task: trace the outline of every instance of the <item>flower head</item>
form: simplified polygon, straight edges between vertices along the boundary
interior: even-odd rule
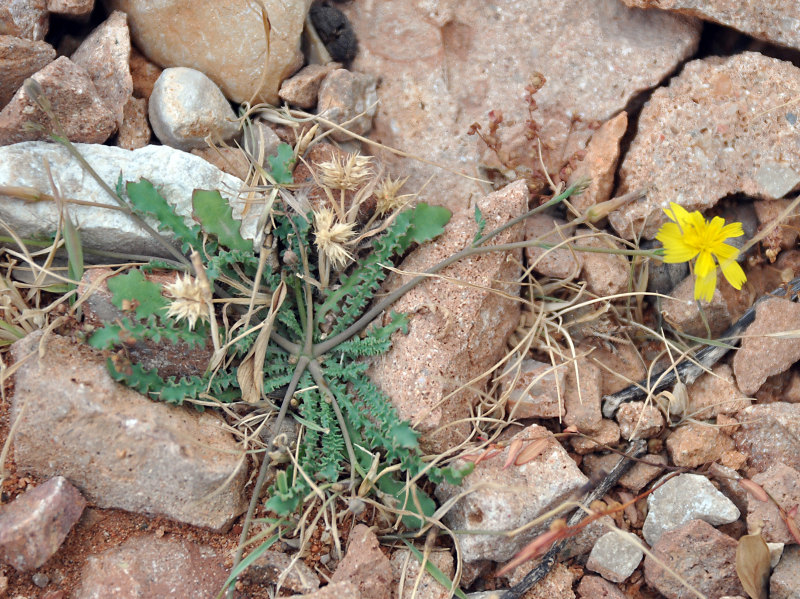
[[[371,167],[372,158],[368,156],[363,156],[357,153],[353,153],[343,157],[335,154],[330,161],[322,162],[317,165],[320,172],[323,185],[331,189],[350,190],[355,190],[371,178],[373,174]]]
[[[380,217],[388,213],[391,213],[403,208],[409,201],[412,195],[398,195],[400,190],[409,177],[394,180],[388,176],[381,180],[374,194],[377,199],[376,211]]]
[[[656,239],[662,242],[665,251],[663,260],[667,263],[677,263],[690,261],[696,257],[694,298],[708,301],[712,299],[716,285],[717,275],[717,262],[728,282],[736,289],[740,289],[746,280],[746,275],[736,260],[739,253],[738,249],[725,243],[726,239],[744,235],[741,223],[736,222],[726,225],[722,217],[714,217],[710,222],[705,220],[699,211],[689,212],[677,203],[670,203],[670,209],[665,209],[665,213],[672,222],[665,223],[657,233]]]
[[[346,246],[353,238],[355,223],[342,223],[337,221],[333,212],[327,208],[314,213],[315,243],[319,251],[323,253],[335,268],[344,267],[352,256]]]
[[[182,280],[178,275],[173,283],[164,285],[164,291],[173,299],[168,308],[167,316],[175,316],[177,320],[187,319],[190,329],[194,328],[198,319],[208,320],[208,307],[202,287],[197,279],[185,274]]]

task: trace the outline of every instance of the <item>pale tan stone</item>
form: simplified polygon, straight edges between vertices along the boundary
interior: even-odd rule
[[[124,106],[123,115],[123,119],[118,132],[117,139],[117,145],[128,150],[132,150],[144,147],[150,142],[151,137],[151,133],[147,118],[147,101],[142,98],[130,97]]]
[[[687,388],[688,400],[685,411],[686,416],[696,419],[707,419],[720,414],[735,414],[752,403],[739,389],[736,385],[731,367],[727,364],[722,363],[713,367],[711,373],[704,374]]]
[[[620,429],[617,423],[611,420],[603,419],[597,431],[585,437],[581,436],[574,436],[569,440],[576,453],[582,455],[597,451],[605,451],[606,447],[615,445],[620,440]]]
[[[47,0],[47,8],[49,12],[71,17],[79,17],[88,16],[92,11],[94,7],[94,0]]]
[[[581,277],[585,280],[590,291],[601,297],[606,297],[629,290],[630,274],[630,264],[624,255],[586,251],[582,251],[583,266]],[[579,229],[576,233],[575,245],[581,247],[623,250],[621,244],[614,240],[612,236],[605,234],[593,234],[585,229]]]
[[[562,398],[565,391],[566,364],[554,365],[527,359],[516,368],[512,366],[507,369],[501,383],[501,392],[508,395],[507,404],[507,411],[513,418],[559,418],[564,416],[565,412],[564,402]]]
[[[617,412],[616,418],[620,426],[620,432],[622,437],[627,440],[636,439],[644,439],[651,438],[658,435],[665,425],[664,419],[660,411],[654,405],[641,402],[629,402],[622,405]]]
[[[719,460],[725,452],[733,450],[734,446],[734,441],[714,426],[700,423],[691,422],[672,431],[666,442],[667,449],[674,465],[682,467],[694,468],[698,466]]]
[[[570,226],[562,219],[539,213],[526,219],[525,226],[525,240],[561,246],[556,248],[545,248],[532,246],[526,247],[525,252],[527,260],[527,266],[540,274],[558,279],[564,279],[577,276],[581,272],[584,253],[575,251],[571,248],[573,244],[568,241],[574,231],[574,226]]]
[[[25,79],[41,69],[54,60],[56,56],[56,52],[50,44],[42,41],[34,41],[23,38],[5,35],[0,35],[0,110],[8,103]]]
[[[291,77],[282,82],[279,92],[279,97],[285,102],[291,105],[306,109],[313,108],[317,103],[318,94],[322,81],[334,70],[342,66],[338,63],[330,63],[326,65],[310,64],[303,68]]]
[[[566,414],[563,422],[569,426],[574,425],[581,433],[590,434],[599,431],[602,423],[601,400],[601,380],[599,367],[590,362],[586,358],[580,357],[576,363],[567,364],[566,389],[564,395]]]
[[[690,275],[675,287],[671,293],[671,297],[661,301],[661,314],[667,322],[679,331],[697,337],[708,338],[710,333],[711,338],[715,338],[730,326],[731,318],[726,301],[719,287],[715,288],[711,301],[700,300],[699,304],[694,298],[695,276]]]

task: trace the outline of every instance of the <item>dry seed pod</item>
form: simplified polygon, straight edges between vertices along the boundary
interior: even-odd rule
[[[515,465],[520,466],[525,464],[531,461],[540,455],[546,448],[549,444],[549,439],[545,438],[541,438],[534,441],[523,449],[521,450],[514,463]]]

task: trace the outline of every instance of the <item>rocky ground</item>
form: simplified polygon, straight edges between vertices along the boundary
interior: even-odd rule
[[[251,452],[264,450],[261,424],[272,415],[240,401],[204,411],[157,402],[111,380],[105,355],[82,342],[88,333],[121,317],[106,281],[134,262],[171,255],[111,201],[101,186],[51,133],[69,139],[106,185],[147,178],[189,223],[193,189],[217,189],[229,201],[243,237],[260,243],[265,206],[275,183],[273,157],[286,142],[301,156],[283,193],[325,202],[321,163],[359,153],[373,156],[371,181],[347,189],[378,207],[387,174],[415,201],[444,206],[454,213],[442,237],[409,253],[383,287],[385,292],[471,243],[483,218],[487,231],[511,221],[575,183],[590,180],[583,193],[506,229],[493,244],[529,243],[460,260],[403,296],[392,308],[411,316],[407,333],[394,333],[392,350],[372,360],[368,374],[419,433],[422,451],[439,462],[475,466],[460,485],[422,483],[442,509],[429,533],[402,543],[382,501],[344,496],[324,508],[311,496],[301,523],[249,566],[236,584],[235,597],[445,598],[453,595],[418,560],[432,563],[470,598],[797,597],[800,592],[800,342],[800,308],[792,296],[800,269],[800,6],[793,0],[732,4],[714,0],[492,0],[352,0],[345,2],[214,0],[11,0],[0,5],[0,320],[2,399],[0,406],[0,598],[216,597],[230,573],[257,471]],[[740,260],[748,279],[740,291],[721,279],[709,302],[694,302],[694,278],[685,264],[664,265],[651,251],[669,202],[743,225]],[[166,375],[203,373],[214,349],[155,343],[128,347],[125,354]],[[87,268],[74,296],[63,289],[70,271],[65,257],[48,251],[68,214],[76,221]],[[614,394],[688,359],[704,366],[661,389],[656,375],[633,400],[615,404]],[[518,586],[554,541],[561,552],[533,585]],[[612,479],[621,454],[636,453],[631,469]],[[564,521],[580,500],[591,518]]]

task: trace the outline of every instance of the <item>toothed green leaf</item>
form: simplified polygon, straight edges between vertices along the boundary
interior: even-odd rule
[[[161,315],[168,302],[161,294],[161,285],[147,280],[139,269],[134,269],[125,274],[108,279],[108,286],[112,294],[112,303],[117,307],[123,310],[123,302],[127,300],[135,306],[135,313],[137,318],[146,318],[151,315]]]
[[[232,250],[253,251],[253,244],[241,237],[239,230],[242,222],[235,220],[232,216],[232,210],[229,204],[218,191],[195,190],[192,197],[193,211],[194,216],[201,223],[203,230],[217,237],[220,244]]]
[[[285,143],[280,143],[277,149],[277,155],[268,157],[267,159],[270,166],[272,176],[277,183],[286,185],[293,183],[292,169],[294,162],[293,150],[291,146]]]
[[[152,184],[147,179],[141,179],[137,182],[128,182],[126,188],[129,200],[137,212],[149,214],[158,220],[158,227],[160,231],[169,230],[183,243],[185,248],[188,246],[196,248],[200,247],[200,228],[196,226],[188,227],[183,220],[158,192]]]

